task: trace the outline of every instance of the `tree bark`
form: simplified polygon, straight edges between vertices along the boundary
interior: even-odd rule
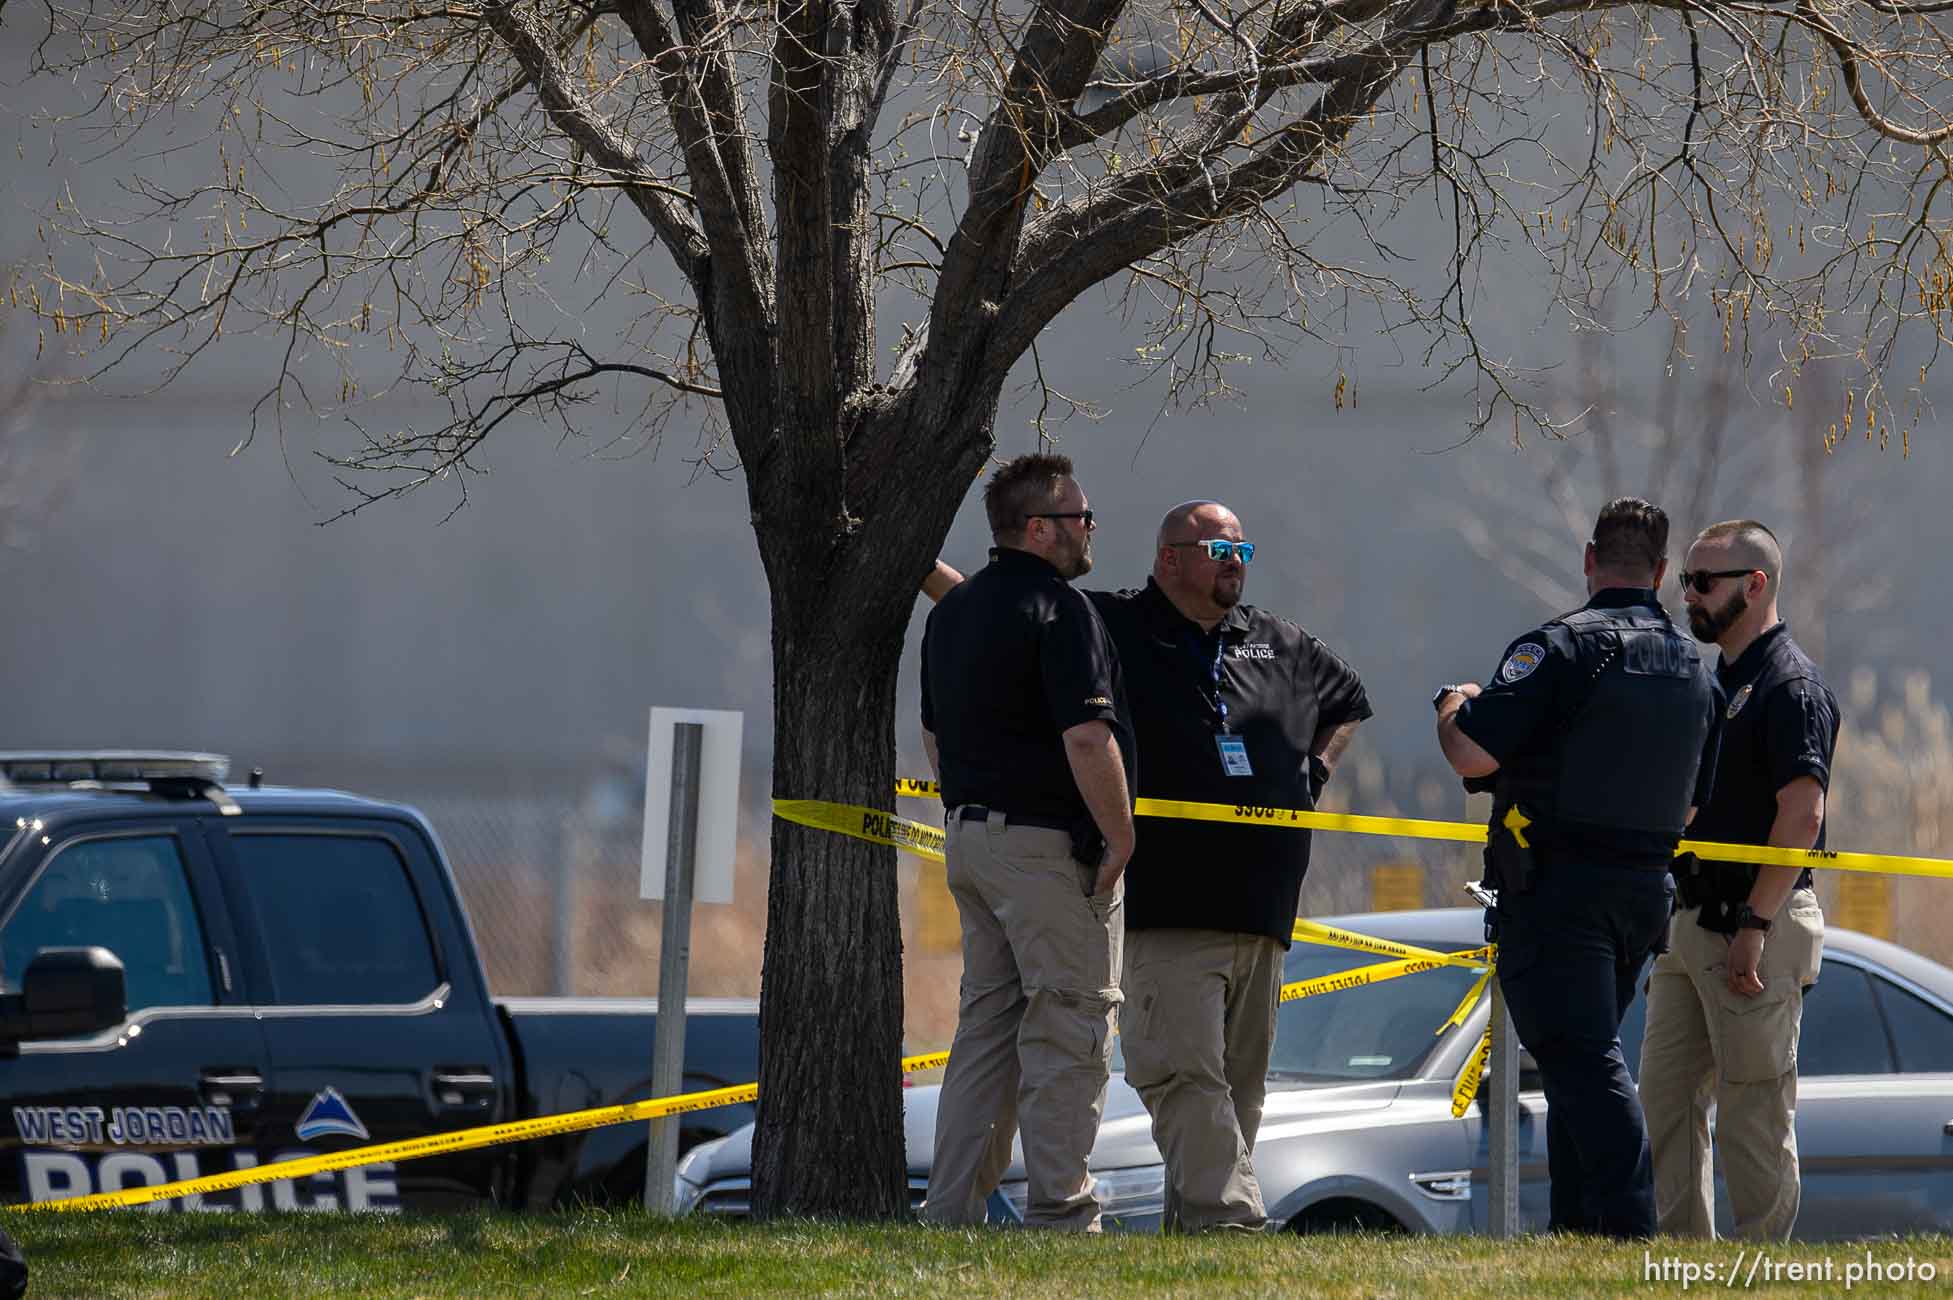
[[[907,1209],[899,1061],[902,1051],[901,939],[895,849],[774,819],[762,988],[760,1093],[753,1167],[754,1210],[761,1218],[786,1213],[827,1217],[894,1217]],[[885,809],[893,803],[895,687],[905,624],[885,617],[875,629],[850,629],[852,621],[777,595],[774,604],[775,798],[815,798]]]
[[[904,1048],[900,920],[893,848],[774,819],[761,1002],[761,1088],[753,1152],[753,1208],[757,1216],[894,1217],[908,1211],[899,1060]],[[908,420],[908,403],[887,399],[844,439],[850,507],[860,515],[822,547],[783,522],[769,495],[793,490],[782,468],[753,475],[756,525],[772,597],[775,728],[773,796],[893,809],[896,710],[916,707],[896,698],[897,673],[920,586],[963,499],[992,449],[996,387],[977,393],[949,427],[917,427]]]

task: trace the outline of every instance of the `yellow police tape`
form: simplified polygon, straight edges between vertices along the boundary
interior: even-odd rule
[[[145,1204],[184,1196],[208,1194],[249,1185],[280,1181],[383,1162],[399,1162],[603,1127],[752,1101],[758,1096],[758,1084],[748,1084],[454,1131],[268,1164],[172,1183],[130,1188],[55,1201],[24,1203],[6,1207],[11,1210],[84,1211]],[[905,1072],[937,1068],[948,1061],[948,1051],[904,1057],[900,1068]]]
[[[759,1096],[757,1082],[729,1087],[455,1131],[278,1162],[166,1184],[149,1185],[47,1202],[21,1203],[8,1209],[72,1212],[141,1205],[185,1196],[213,1194],[240,1187],[287,1180],[383,1162],[401,1162],[753,1101]],[[1391,956],[1392,960],[1282,986],[1279,999],[1284,1002],[1381,982],[1441,967],[1462,967],[1483,972],[1453,1014],[1434,1033],[1464,1023],[1493,975],[1494,946],[1446,953],[1298,919],[1292,931],[1296,940]],[[1453,1089],[1453,1115],[1462,1116],[1474,1096],[1489,1048],[1489,1030]],[[935,1069],[947,1063],[950,1053],[943,1051],[902,1058],[903,1072]],[[809,825],[827,825],[827,821],[810,816]],[[853,834],[854,822],[847,827],[829,826]]]
[[[1140,798],[1135,801],[1135,815],[1482,844],[1487,837],[1484,825],[1409,818],[1381,817],[1259,806]],[[1953,860],[1917,856],[1732,844],[1684,839],[1677,845],[1676,854],[1691,853],[1704,860],[1953,879]],[[940,787],[936,782],[907,778],[896,781],[897,796],[940,799]]]
[[[1388,981],[1444,966],[1461,966],[1480,970],[1480,975],[1451,1015],[1434,1030],[1435,1035],[1466,1023],[1495,974],[1495,948],[1491,946],[1457,953],[1442,953],[1299,919],[1292,930],[1295,940],[1349,948],[1395,959],[1281,986],[1281,1003]],[[1482,843],[1487,835],[1483,826],[1402,818],[1387,818],[1252,806],[1238,806],[1142,798],[1135,801],[1135,815],[1231,822]],[[784,818],[902,847],[892,827],[910,841],[931,827],[872,810],[812,801],[793,801]],[[1490,1051],[1490,1025],[1455,1082],[1452,1099],[1453,1117],[1463,1117],[1475,1095]],[[903,777],[896,782],[897,797],[940,799],[939,783]],[[923,855],[941,861],[939,845]]]
[[[1462,1118],[1475,1096],[1489,1059],[1491,1048],[1492,1026],[1488,1021],[1488,1025],[1475,1049],[1460,1072],[1453,1089],[1451,1111],[1454,1118]]]
[[[752,1101],[759,1095],[756,1082],[724,1088],[456,1131],[279,1162],[177,1182],[5,1207],[20,1210],[84,1211],[142,1204],[337,1171],[380,1162],[399,1162]],[[1482,973],[1454,1012],[1435,1032],[1464,1024],[1495,973],[1496,949],[1491,946],[1448,954],[1300,920],[1295,922],[1294,939],[1380,954],[1392,960],[1282,986],[1282,1002],[1383,982],[1447,965],[1478,969]],[[1143,798],[1136,801],[1135,815],[1266,825],[1465,842],[1484,842],[1486,828],[1470,824]],[[894,847],[939,862],[945,861],[943,830],[875,809],[813,800],[773,800],[773,814],[793,822]],[[1953,860],[1685,841],[1677,848],[1705,859],[1953,878]],[[1455,1082],[1452,1101],[1453,1116],[1462,1116],[1475,1095],[1490,1054],[1490,1025]],[[900,797],[941,798],[936,782],[903,778],[894,791]],[[936,1068],[948,1062],[949,1052],[904,1057],[903,1072]]]
[[[1468,1019],[1492,978],[1494,949],[1490,947],[1450,954],[1352,932],[1300,919],[1292,930],[1294,939],[1374,953],[1395,959],[1282,986],[1278,1000],[1286,1002],[1386,981],[1444,966],[1463,966],[1483,972],[1449,1018],[1433,1031],[1438,1035]],[[773,800],[774,815],[793,822],[899,848],[942,863],[943,831],[878,810],[817,800]],[[1489,1036],[1462,1073],[1453,1094],[1453,1116],[1461,1118],[1475,1093],[1489,1043]],[[1138,802],[1143,815],[1175,815],[1160,808],[1194,808],[1211,815],[1224,810],[1223,805],[1179,804],[1143,799]],[[935,782],[907,779],[897,781],[896,793],[901,797],[940,798],[940,789]],[[1293,817],[1351,822],[1446,826],[1442,823],[1407,823],[1405,819],[1359,818],[1295,811]],[[1340,825],[1324,829],[1354,829]]]
[[[1330,945],[1390,956],[1396,959],[1282,987],[1281,1000],[1370,984],[1444,966],[1466,967],[1482,972],[1452,1014],[1433,1031],[1436,1036],[1465,1023],[1488,987],[1496,968],[1496,944],[1449,954],[1353,932],[1307,920],[1297,920],[1291,934],[1296,941]],[[1455,1082],[1452,1097],[1452,1115],[1462,1118],[1476,1094],[1489,1051],[1491,1027],[1489,1022],[1484,1035]]]
[[[938,863],[945,862],[943,848],[946,836],[942,829],[873,809],[813,800],[775,800],[772,804],[774,815],[786,821],[835,832],[871,842],[892,846]]]

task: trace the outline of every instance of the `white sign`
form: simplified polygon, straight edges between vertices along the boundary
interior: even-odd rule
[[[743,728],[743,712],[655,707],[650,710],[649,741],[644,826],[641,856],[640,898],[661,901],[665,890],[670,825],[675,726],[679,723],[703,723],[694,887],[695,902],[732,903],[738,826],[740,769]]]

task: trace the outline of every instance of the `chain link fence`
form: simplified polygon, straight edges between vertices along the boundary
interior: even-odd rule
[[[662,922],[661,905],[638,898],[643,814],[638,801],[614,789],[579,798],[514,794],[498,799],[405,791],[400,797],[430,818],[452,866],[496,995],[655,996]],[[1478,850],[1471,846],[1316,833],[1300,911],[1307,916],[1363,911],[1377,905],[1449,906],[1466,902],[1459,884],[1478,875]],[[913,1050],[946,1045],[953,1032],[961,967],[959,923],[939,865],[899,854],[896,866],[903,924],[905,1035]],[[763,956],[768,852],[764,805],[742,808],[734,904],[695,906],[689,983],[693,996],[757,997]],[[1381,763],[1354,754],[1332,786],[1324,807],[1385,815],[1459,817],[1463,796],[1431,780],[1392,783]],[[902,799],[899,814],[939,824],[939,806]]]
[[[662,905],[639,899],[642,809],[619,810],[546,798],[479,799],[436,796],[404,799],[429,817],[451,863],[485,963],[491,990],[498,995],[656,996]],[[765,844],[742,834],[733,905],[698,904],[694,910],[690,988],[694,996],[757,996],[764,922]]]

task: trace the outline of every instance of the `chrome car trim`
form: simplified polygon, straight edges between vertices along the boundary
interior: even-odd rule
[[[1409,1180],[1424,1194],[1434,1199],[1452,1201],[1470,1200],[1473,1176],[1472,1170],[1450,1170],[1452,1171],[1414,1172],[1408,1175]]]

